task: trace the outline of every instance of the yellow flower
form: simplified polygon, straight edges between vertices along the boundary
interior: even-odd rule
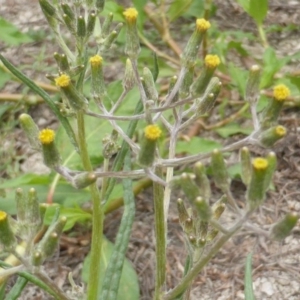
[[[216,55],[212,55],[208,54],[207,56],[206,54],[205,61],[205,66],[210,69],[214,69],[215,68],[220,64],[220,58]]]
[[[89,61],[90,61],[90,64],[94,67],[100,66],[102,64],[103,60],[103,59],[100,55],[96,55],[92,57],[91,57]]]
[[[196,30],[200,32],[204,32],[208,30],[211,26],[210,22],[202,18],[201,19],[197,19],[196,22]]]
[[[71,80],[69,76],[65,74],[60,75],[59,77],[55,78],[55,82],[57,86],[62,87],[68,87],[70,84]]]
[[[254,168],[254,169],[259,170],[263,170],[267,169],[268,165],[268,161],[266,159],[262,158],[255,158],[252,163],[252,164]]]
[[[148,125],[145,129],[144,131],[146,139],[155,141],[156,140],[160,137],[162,132],[160,128],[156,125]]]
[[[279,125],[275,128],[275,132],[277,136],[282,137],[286,135],[286,128],[280,125]]]
[[[7,217],[7,213],[3,211],[0,211],[0,221],[4,221]]]
[[[55,137],[55,132],[53,130],[49,129],[44,129],[40,131],[39,135],[39,139],[42,144],[49,144],[53,142]]]
[[[136,20],[138,15],[138,11],[134,8],[130,8],[126,9],[123,13],[123,16],[124,14],[126,20],[130,23],[134,23]]]
[[[283,101],[287,99],[290,95],[290,91],[288,87],[287,86],[283,84],[278,84],[280,85],[275,86],[273,90],[273,95],[275,99],[275,100],[279,101]]]

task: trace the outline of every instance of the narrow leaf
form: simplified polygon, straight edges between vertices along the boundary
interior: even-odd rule
[[[252,253],[249,253],[246,260],[245,271],[245,277],[244,281],[245,289],[244,291],[245,295],[245,300],[255,300],[252,283]]]

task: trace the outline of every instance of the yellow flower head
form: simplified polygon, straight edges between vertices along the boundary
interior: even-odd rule
[[[160,128],[156,125],[148,125],[144,130],[145,135],[146,139],[154,141],[158,139],[161,135],[162,132]]]
[[[278,84],[280,85],[275,86],[273,90],[273,97],[278,101],[283,101],[287,99],[290,95],[290,91],[288,87],[287,86],[283,84]]]
[[[206,20],[203,18],[199,19],[197,19],[196,22],[196,30],[199,32],[204,32],[208,30],[211,26],[210,22]]]
[[[205,61],[205,66],[210,69],[215,69],[220,63],[220,58],[216,55],[212,55],[208,54],[207,56],[206,54]]]
[[[39,139],[42,144],[49,144],[53,142],[55,137],[55,132],[53,130],[49,129],[44,129],[40,131],[39,135]]]
[[[268,161],[266,159],[262,158],[255,158],[252,163],[253,166],[255,170],[265,170],[268,166]]]
[[[7,216],[7,213],[3,211],[0,211],[0,221],[2,221],[6,220]]]
[[[65,74],[60,75],[59,77],[55,78],[55,81],[56,85],[63,88],[64,87],[68,87],[70,84],[71,80],[69,76]]]
[[[134,8],[130,8],[126,9],[123,13],[123,16],[124,14],[126,20],[130,23],[134,23],[136,20],[138,15],[138,11]]]
[[[282,137],[286,135],[286,128],[280,125],[278,125],[277,127],[276,125],[275,131],[276,135],[280,137]]]
[[[89,61],[90,61],[90,64],[94,67],[100,66],[102,64],[103,60],[103,58],[99,55],[94,55],[96,56],[92,56]]]

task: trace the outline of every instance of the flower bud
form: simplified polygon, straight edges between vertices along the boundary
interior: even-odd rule
[[[177,207],[179,219],[180,225],[181,223],[182,228],[184,228],[184,225],[187,219],[190,218],[190,217],[187,211],[183,201],[181,198],[179,198],[176,203],[177,203]]]
[[[62,9],[64,14],[66,14],[71,20],[75,20],[75,15],[73,11],[69,5],[70,4],[64,3],[62,3],[61,6]]]
[[[208,222],[206,221],[201,221],[201,219],[199,223],[198,237],[200,237],[202,239],[206,239],[206,238],[208,231]]]
[[[221,216],[225,210],[226,208],[226,204],[228,201],[227,196],[223,195],[218,201],[213,204],[212,209],[212,215],[213,219],[218,220]]]
[[[207,235],[206,240],[208,242],[209,242],[213,241],[218,234],[219,232],[219,230],[215,228],[211,228],[213,229],[210,229]]]
[[[206,87],[205,93],[203,97],[198,104],[197,111],[197,115],[202,115],[207,113],[212,109],[219,94],[222,86],[222,84],[219,79],[220,78],[214,77],[212,77],[207,88]]]
[[[72,35],[75,35],[76,33],[75,19],[70,17],[69,15],[65,14],[63,14],[62,17],[65,24],[68,29]]]
[[[183,225],[183,229],[186,234],[195,234],[194,222],[192,218],[190,218],[190,217],[186,219]]]
[[[279,241],[281,241],[289,235],[294,227],[295,227],[299,218],[298,214],[294,212],[293,213],[289,213],[285,215],[285,217],[271,228],[271,231],[270,235],[271,239]]]
[[[212,153],[211,158],[211,167],[213,175],[214,180],[216,184],[222,191],[222,192],[226,193],[229,188],[230,182],[228,174],[226,165],[222,154],[219,150],[215,149]]]
[[[192,85],[191,88],[191,92],[192,96],[194,96],[201,97],[207,89],[211,80],[215,70],[220,63],[220,58],[216,55],[206,55],[204,63],[204,69]]]
[[[107,52],[110,48],[112,44],[117,37],[120,31],[123,26],[122,22],[121,24],[120,22],[116,27],[105,39],[101,48],[100,48],[102,53],[105,52]]]
[[[202,39],[205,33],[210,27],[210,23],[204,19],[197,19],[196,22],[196,27],[186,46],[184,50],[181,58],[182,66],[186,68],[189,68],[194,66],[197,58],[197,56]]]
[[[172,76],[169,82],[168,94],[167,97],[171,94],[176,83],[178,78],[177,76],[173,76],[173,78]],[[179,94],[177,91],[172,100],[172,102],[177,102],[179,98]]]
[[[36,190],[33,188],[31,188],[28,193],[28,199],[26,205],[26,222],[32,229],[34,232],[41,224],[40,209],[39,202],[37,196]]]
[[[134,87],[135,83],[135,76],[130,59],[127,58],[126,61],[125,72],[122,83],[124,90],[127,91],[131,90]]]
[[[180,177],[180,186],[191,204],[193,203],[196,198],[200,195],[200,193],[199,189],[194,180],[195,179],[195,175],[194,174],[182,173]]]
[[[282,108],[285,100],[289,97],[290,93],[290,91],[285,85],[281,84],[275,86],[273,92],[273,97],[270,101],[268,105],[265,109],[262,114],[261,123],[261,128],[265,129],[270,127],[271,126],[276,124],[278,118]]]
[[[93,183],[96,182],[97,178],[95,174],[92,172],[85,172],[81,174],[79,174],[74,176],[72,184],[77,189],[82,189],[87,187]]]
[[[85,20],[83,16],[79,16],[77,19],[77,37],[82,38],[82,39],[86,37],[86,24]]]
[[[144,130],[144,134],[143,138],[141,142],[141,148],[139,154],[138,160],[139,164],[145,167],[148,167],[152,165],[155,158],[155,153],[157,141],[161,135],[162,132],[160,128],[156,125],[148,125]]]
[[[249,75],[246,87],[245,96],[245,100],[252,104],[257,103],[259,96],[259,86],[260,82],[261,68],[257,65],[253,65],[250,69]]]
[[[49,167],[50,168],[54,168],[60,165],[61,159],[58,151],[54,142],[55,137],[55,133],[53,130],[49,129],[45,129],[39,132],[39,139],[42,145],[43,155],[45,165]]]
[[[41,150],[41,145],[38,138],[39,134],[39,130],[33,119],[32,119],[30,115],[26,114],[21,114],[19,118],[20,123],[23,130],[25,134],[29,141],[31,147],[36,150]]]
[[[243,147],[240,151],[239,153],[241,165],[241,176],[243,183],[247,186],[249,185],[251,178],[251,172],[252,168],[251,163],[251,157],[249,149],[247,147]]]
[[[120,148],[120,147],[117,142],[118,137],[118,133],[114,130],[113,130],[112,134],[102,139],[103,147],[103,157],[106,159],[110,159],[117,153]]]
[[[95,5],[98,13],[102,12],[104,8],[105,2],[105,0],[96,0]]]
[[[197,197],[194,202],[195,207],[197,211],[199,217],[201,221],[203,221],[208,222],[210,219],[212,215],[212,212],[210,207],[208,203],[205,199],[201,197]]]
[[[87,101],[84,97],[84,96],[79,93],[73,85],[70,78],[67,74],[61,74],[59,77],[55,78],[55,82],[58,87],[60,87],[60,89],[63,93],[67,99],[69,104],[75,111],[80,110],[85,110],[87,107]]]
[[[87,37],[91,36],[93,33],[95,28],[96,18],[96,14],[94,13],[90,13],[88,16],[87,24],[86,29],[87,32],[86,33]]]
[[[260,142],[263,146],[268,148],[273,146],[277,141],[283,138],[286,134],[286,128],[280,125],[279,125],[272,127],[264,131],[260,134],[259,139]]]
[[[90,61],[91,69],[91,84],[92,92],[96,98],[93,98],[97,101],[102,101],[102,98],[106,95],[106,91],[104,79],[103,70],[103,59],[100,55],[96,55],[92,57],[91,57],[89,61]]]
[[[55,7],[46,0],[39,0],[39,3],[42,10],[44,14],[48,16],[53,17],[56,15],[56,11]]]
[[[156,102],[158,99],[158,94],[157,90],[155,86],[154,80],[151,72],[149,68],[145,67],[143,70],[143,86],[148,100],[152,100]]]
[[[41,240],[36,246],[31,259],[34,264],[34,265],[38,265],[42,264],[45,259],[51,256],[52,256],[55,251],[58,244],[59,238],[61,234],[66,223],[67,219],[65,216],[62,216],[54,223],[50,226]]]
[[[106,17],[102,25],[101,31],[101,35],[103,39],[104,38],[108,36],[110,29],[113,19],[113,13],[109,13]]]
[[[268,167],[269,165],[267,159],[261,158],[255,158],[252,162],[252,167],[251,178],[250,183],[247,190],[247,196],[246,194],[248,205],[250,210],[253,210],[260,206],[263,202],[266,194],[265,179],[268,172]]]
[[[264,187],[266,191],[268,190],[272,181],[273,176],[275,171],[276,171],[277,165],[277,158],[275,153],[274,152],[270,152],[267,156],[266,158],[268,162],[268,171],[265,178],[265,185]]]
[[[126,23],[126,35],[125,54],[129,56],[128,57],[132,59],[136,59],[138,56],[140,52],[140,46],[136,22],[138,14],[138,11],[134,8],[127,8],[123,13]]]
[[[205,199],[210,199],[211,195],[211,191],[209,179],[207,178],[206,171],[204,166],[201,162],[197,162],[194,166],[194,173],[196,176],[196,177],[195,181],[199,188],[199,195]]]
[[[3,211],[0,211],[0,243],[4,248],[5,250],[9,251],[15,248],[16,244],[16,239],[12,230],[11,227],[7,213]]]
[[[189,96],[190,92],[190,88],[193,82],[194,76],[194,66],[188,68],[186,74],[185,72],[184,77],[181,85],[179,90],[179,94],[180,98],[185,98]],[[176,80],[174,84],[176,83],[177,79],[177,77],[176,76]],[[173,101],[175,102],[174,99]]]

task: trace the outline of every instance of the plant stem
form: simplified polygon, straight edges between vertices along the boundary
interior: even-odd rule
[[[157,300],[161,299],[161,294],[163,290],[165,284],[165,280],[166,274],[165,275],[166,261],[166,229],[164,217],[164,190],[163,186],[156,182],[153,182],[154,211],[155,215],[155,226],[156,248],[156,261],[155,292],[154,299]],[[161,178],[163,174],[161,166],[157,166],[155,172],[156,175]]]
[[[265,33],[265,32],[262,25],[261,24],[257,24],[257,26],[259,34],[263,47],[266,48],[269,46],[268,43]]]
[[[164,300],[170,300],[175,298],[187,289],[191,284],[194,279],[199,273],[210,261],[218,252],[223,246],[236,232],[240,230],[242,226],[247,220],[250,214],[249,211],[245,216],[238,221],[228,232],[228,233],[220,237],[207,254],[198,261],[181,281],[174,289],[165,294]]]
[[[95,182],[94,184],[90,185],[91,197],[92,197],[93,207],[92,223],[93,225],[92,232],[91,255],[91,259],[89,273],[89,283],[88,288],[87,299],[92,300],[96,300],[98,295],[99,286],[100,268],[100,260],[102,247],[103,225],[103,210],[101,204],[101,200],[98,189]],[[87,148],[85,136],[84,115],[82,111],[78,111],[77,114],[78,138],[78,142],[83,166],[86,171],[92,171],[92,167],[88,153]]]

